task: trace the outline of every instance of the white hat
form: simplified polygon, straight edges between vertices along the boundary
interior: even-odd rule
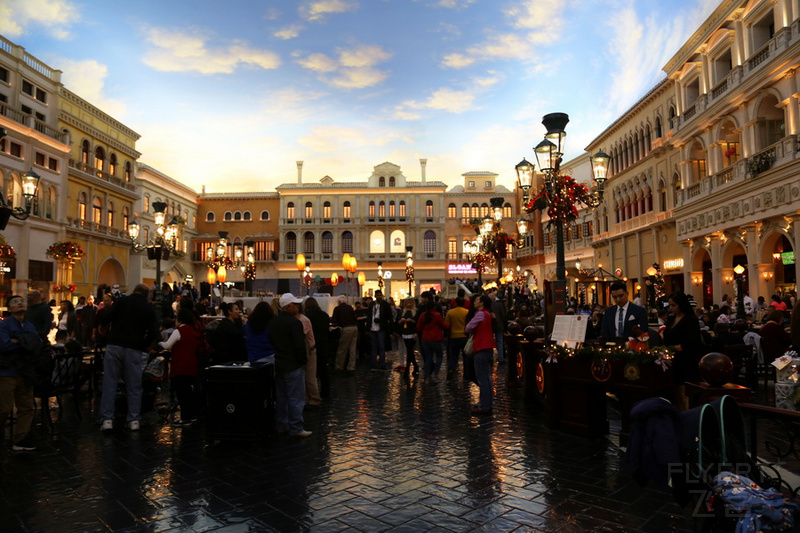
[[[279,300],[279,304],[281,308],[285,308],[288,304],[293,303],[302,304],[303,300],[294,296],[293,294],[289,293],[284,293]]]

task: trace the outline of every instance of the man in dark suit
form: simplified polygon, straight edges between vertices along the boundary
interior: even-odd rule
[[[386,359],[385,341],[386,333],[391,331],[391,326],[393,322],[393,316],[391,307],[384,298],[381,290],[376,290],[374,294],[376,299],[370,303],[368,310],[368,321],[372,351],[372,369],[387,370]]]
[[[635,337],[642,333],[647,332],[648,328],[647,314],[644,308],[633,303],[628,300],[627,288],[624,282],[618,281],[611,285],[610,291],[616,305],[606,308],[601,324],[600,337],[606,340],[617,339],[622,339],[626,340],[631,337]]]

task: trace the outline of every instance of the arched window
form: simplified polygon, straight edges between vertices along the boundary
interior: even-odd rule
[[[663,136],[662,131],[662,123],[661,119],[659,114],[659,116],[656,116],[655,127],[655,136],[656,138],[660,138]]]
[[[322,235],[322,254],[330,254],[334,251],[332,249],[333,247],[333,237],[331,231],[325,231]]]
[[[456,218],[457,214],[457,209],[455,204],[451,202],[448,206],[447,215],[448,218]]]
[[[110,156],[109,161],[109,175],[115,177],[117,172],[118,166],[117,158],[116,154],[112,153]]]
[[[326,219],[330,219],[331,217],[331,204],[328,200],[323,203],[323,218]]]
[[[426,202],[426,217],[431,219],[434,215],[433,206],[433,201],[429,200],[427,201]]]
[[[245,211],[243,214],[243,220],[246,221],[250,221],[251,219],[251,214],[249,211]]]
[[[511,218],[512,216],[512,208],[510,203],[506,202],[503,207],[503,217],[506,218]]]
[[[436,252],[436,236],[435,231],[429,230],[425,232],[423,239],[423,249],[424,253],[428,254],[432,254]]]
[[[779,103],[777,99],[774,95],[770,94],[763,99],[760,103],[756,114],[758,121],[755,126],[756,138],[756,151],[762,150],[780,141],[785,134],[784,110],[777,107]]]
[[[374,218],[375,216],[375,203],[374,201],[370,201],[368,208],[368,214],[370,218]]]
[[[102,203],[99,197],[94,197],[93,201],[92,210],[92,221],[96,224],[102,224]]]
[[[353,253],[353,235],[351,231],[346,231],[341,234],[342,253]]]
[[[297,254],[297,241],[296,236],[294,232],[288,232],[285,237],[286,251],[287,254]]]
[[[313,206],[312,202],[306,202],[305,207],[305,219],[309,219],[313,218]]]
[[[235,221],[241,221],[242,219],[242,214],[240,211],[236,211],[234,214],[233,219]]]
[[[101,147],[97,147],[95,151],[94,164],[95,169],[99,172],[101,172],[104,170],[105,160],[105,150]]]
[[[482,203],[480,207],[480,217],[482,218],[488,216],[489,216],[489,205],[486,203]]]
[[[389,187],[395,187],[396,183],[395,177],[393,176],[392,175],[389,179]]]
[[[113,202],[109,201],[107,204],[106,224],[109,228],[114,226],[114,207]]]
[[[88,140],[84,140],[81,145],[81,163],[85,165],[89,165],[90,155],[90,146]]]
[[[265,210],[263,211],[262,211],[260,216],[260,220],[264,221],[268,221],[269,219],[269,212]]]
[[[126,182],[130,182],[131,181],[132,173],[132,167],[130,162],[126,161],[125,165],[124,178]]]
[[[226,211],[224,214],[224,221],[231,221],[233,217],[232,213],[230,211]]]
[[[380,201],[379,205],[378,214],[379,218],[384,218],[386,215],[386,206],[384,201]]]
[[[215,220],[215,216],[214,212],[207,212],[206,217],[206,221],[209,222],[214,222]]]
[[[369,249],[370,253],[380,254],[386,252],[384,231],[379,230],[375,230],[370,233]]]
[[[291,219],[290,220],[295,218],[295,207],[293,202],[289,202],[288,204],[287,202],[287,219]]]
[[[471,218],[474,219],[480,218],[480,209],[477,203],[473,203],[471,207]]]
[[[399,217],[404,218],[406,217],[406,206],[405,201],[400,201],[399,206],[399,214],[398,212]]]
[[[349,201],[345,201],[343,205],[343,215],[342,215],[344,219],[347,219],[351,218],[351,205]]]
[[[128,227],[130,220],[130,215],[129,208],[126,206],[123,207],[122,216],[122,221],[123,229],[126,233],[128,231]]]
[[[143,212],[148,213],[149,213],[150,209],[150,199],[149,195],[144,195],[143,198]]]
[[[692,146],[690,151],[689,160],[691,172],[691,183],[697,183],[707,175],[706,158],[706,152],[702,145],[699,141],[695,141]]]
[[[82,220],[87,220],[87,205],[88,201],[86,192],[80,192],[78,200],[78,217]]]
[[[659,209],[660,212],[665,212],[667,209],[667,191],[665,183],[663,181],[659,181],[659,204],[660,202]]]
[[[675,129],[676,125],[676,114],[675,107],[670,105],[668,113],[669,125],[670,129]]]
[[[461,208],[461,218],[465,220],[466,221],[468,221],[470,217],[470,208],[468,204],[464,203]]]
[[[315,237],[313,232],[309,231],[304,234],[304,253],[309,254],[315,254]]]
[[[395,217],[396,215],[396,205],[394,201],[390,201],[389,204],[389,217]]]
[[[379,176],[379,184],[378,182],[379,187],[384,187],[386,186],[386,182],[385,177],[381,176],[380,178]]]

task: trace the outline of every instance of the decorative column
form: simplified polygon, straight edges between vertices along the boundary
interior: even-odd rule
[[[718,300],[724,294],[725,290],[723,287],[723,272],[722,263],[721,242],[719,235],[715,234],[710,237],[711,238],[709,250],[712,266],[711,270],[712,276],[712,303]],[[732,269],[729,267],[730,274],[732,277]]]

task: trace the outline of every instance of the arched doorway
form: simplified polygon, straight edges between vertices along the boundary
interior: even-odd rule
[[[119,261],[113,258],[109,258],[100,266],[97,277],[97,285],[105,285],[109,287],[116,285],[123,287],[126,285],[124,270]]]
[[[701,292],[699,299],[695,288],[694,295],[698,302],[702,307],[708,307],[712,305],[714,297],[713,288],[712,264],[710,254],[706,248],[702,247],[695,251],[692,261],[692,283],[694,287],[698,287]]]
[[[769,300],[769,295],[778,293],[782,297],[795,289],[797,282],[795,263],[795,252],[790,240],[782,233],[776,232],[766,237],[762,250],[761,261],[765,264],[771,264],[771,268],[767,268],[764,273],[770,294],[764,296]]]

